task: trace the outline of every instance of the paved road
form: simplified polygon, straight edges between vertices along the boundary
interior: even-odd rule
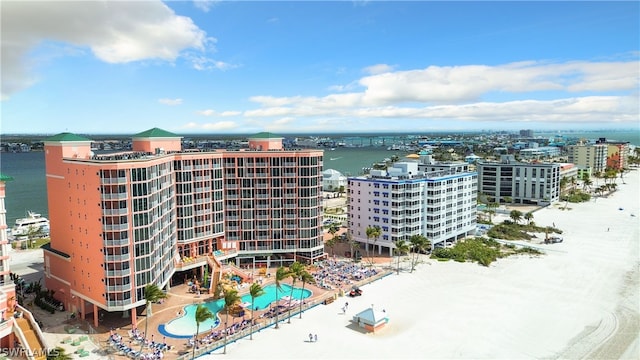
[[[43,254],[43,249],[23,250],[10,249],[10,271],[19,275],[28,282],[43,280],[44,265]]]

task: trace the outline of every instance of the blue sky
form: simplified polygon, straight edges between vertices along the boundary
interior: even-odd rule
[[[279,133],[376,132],[408,132],[541,129],[639,129],[640,29],[640,6],[638,2],[479,2],[287,1],[283,2],[215,1],[57,1],[39,2],[2,0],[2,93],[0,134],[32,133],[53,134],[65,131],[83,134],[131,134],[157,127],[180,134],[248,134],[264,131]]]

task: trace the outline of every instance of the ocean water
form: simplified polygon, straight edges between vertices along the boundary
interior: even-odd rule
[[[16,219],[21,218],[26,216],[28,211],[32,211],[48,217],[48,210],[46,185],[44,152],[12,153],[0,152],[0,173],[13,177],[14,180],[6,183],[5,196],[5,203],[7,222],[8,227],[12,227]]]

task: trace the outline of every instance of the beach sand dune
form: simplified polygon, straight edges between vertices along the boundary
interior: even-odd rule
[[[552,206],[533,213],[537,225],[554,225],[563,230],[564,242],[551,245],[535,244],[547,253],[539,257],[522,256],[500,259],[489,267],[469,263],[437,262],[425,257],[414,273],[409,273],[407,262],[399,275],[393,274],[363,287],[363,297],[341,298],[329,305],[320,305],[304,313],[302,319],[294,318],[289,325],[284,320],[279,329],[268,328],[254,335],[254,340],[242,339],[228,346],[226,356],[237,359],[281,359],[285,358],[308,359],[386,359],[393,358],[416,359],[639,359],[639,277],[640,254],[639,249],[640,183],[637,169],[625,176],[625,184],[618,180],[618,191],[607,198],[599,198],[588,203],[570,204],[567,210]],[[372,305],[386,310],[390,321],[387,327],[376,334],[364,333],[353,327],[350,321],[353,315]],[[220,348],[204,358],[221,358]],[[309,342],[308,333],[318,334],[318,342]],[[341,314],[345,301],[349,302],[347,314]]]

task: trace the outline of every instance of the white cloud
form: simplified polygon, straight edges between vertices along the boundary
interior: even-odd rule
[[[479,65],[455,66],[450,67],[430,66],[424,69],[397,72],[368,76],[360,79],[360,83],[365,89],[362,101],[366,104],[373,105],[416,102],[435,104],[468,102],[480,99],[490,92],[527,93],[542,91],[624,91],[633,89],[638,87],[639,70],[638,61],[631,62],[606,62],[594,63],[586,62],[552,63],[522,62],[495,66]]]
[[[194,4],[195,7],[203,11],[204,12],[208,12],[220,1],[214,0],[193,0]]]
[[[212,116],[216,114],[215,110],[209,109],[205,110],[197,111],[197,114],[205,116]]]
[[[183,103],[183,99],[177,98],[176,99],[162,98],[163,99],[158,99],[158,102],[165,105],[171,106],[175,106],[180,105]]]
[[[205,70],[215,70],[213,69],[222,70],[226,70],[231,69],[237,67],[237,65],[235,65],[221,61],[212,59],[205,56],[199,55],[187,55],[187,57],[191,62],[194,69],[202,71]]]
[[[219,122],[203,124],[201,127],[202,129],[213,130],[228,130],[233,129],[238,127],[238,123],[231,121],[219,121]]]
[[[174,61],[183,50],[190,49],[205,50],[206,34],[194,24],[190,18],[177,15],[161,1],[43,1],[39,2],[19,1],[3,1],[2,6],[2,98],[33,85],[36,76],[31,75],[34,68],[28,64],[33,61],[27,57],[30,51],[42,43],[48,41],[60,42],[83,48],[89,48],[98,59],[110,63],[124,63],[149,59],[158,59],[166,61]]]
[[[215,130],[219,131],[224,130],[231,130],[236,129],[240,126],[238,123],[231,121],[218,121],[220,122],[205,123],[189,122],[182,126],[182,129],[191,130]]]
[[[216,112],[216,111],[212,109],[209,109],[205,110],[197,111],[196,113],[200,115],[207,116],[218,116],[223,117],[238,116],[242,114],[242,112],[238,111],[230,111]]]
[[[219,114],[219,115],[223,117],[238,116],[242,114],[242,112],[238,111],[224,111]]]
[[[365,73],[374,75],[379,74],[385,73],[393,71],[393,67],[389,65],[385,64],[376,64],[378,65],[374,65],[364,68],[363,70]]]
[[[527,61],[494,66],[478,65],[447,67],[432,66],[418,70],[391,72],[367,76],[359,80],[362,91],[332,94],[322,97],[309,97],[295,96],[287,97],[253,96],[249,100],[259,104],[259,108],[245,111],[243,116],[259,118],[311,118],[317,125],[328,118],[341,120],[396,118],[465,120],[470,121],[491,121],[586,122],[611,121],[636,123],[640,113],[640,105],[637,94],[640,76],[639,63],[635,61],[590,62],[582,61],[559,63]],[[549,100],[551,92],[556,99]],[[385,66],[376,65],[381,71]]]

